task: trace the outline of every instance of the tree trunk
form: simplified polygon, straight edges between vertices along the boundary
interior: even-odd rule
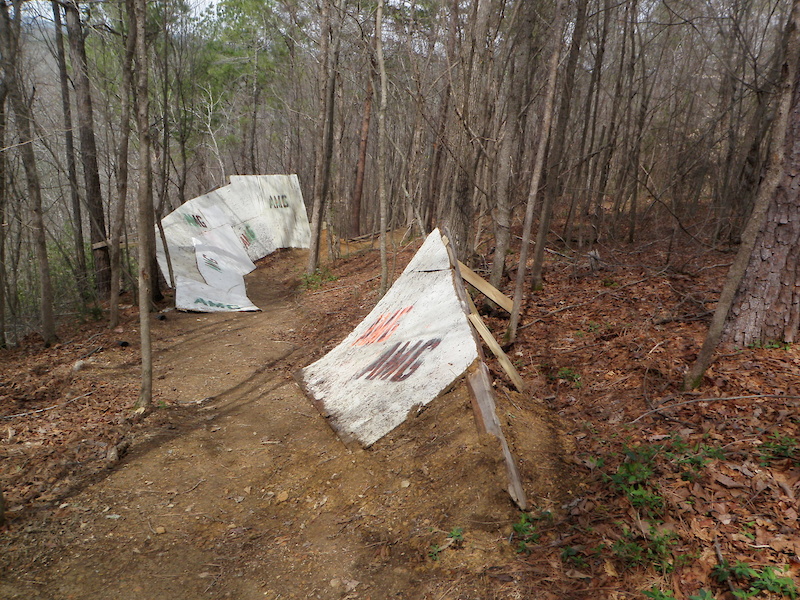
[[[376,12],[376,28],[375,32],[376,46],[376,57],[380,78],[380,99],[378,115],[378,183],[380,218],[380,240],[381,280],[379,292],[381,298],[389,288],[388,261],[387,254],[386,231],[388,223],[388,204],[386,192],[386,120],[387,98],[387,78],[383,50],[382,33],[384,0],[378,0]]]
[[[503,84],[502,88],[508,98],[506,111],[499,128],[500,133],[499,148],[497,153],[496,200],[494,211],[494,223],[495,245],[489,281],[495,288],[500,288],[505,270],[505,258],[510,246],[511,236],[512,203],[510,187],[513,161],[516,148],[519,115],[521,107],[522,95],[519,90],[511,90],[516,76],[515,66],[512,58],[509,65],[506,80]]]
[[[56,341],[52,286],[46,240],[40,179],[34,150],[33,127],[33,116],[17,72],[18,64],[19,37],[21,26],[21,1],[15,1],[12,5],[14,9],[13,17],[9,15],[8,6],[5,2],[0,3],[0,44],[2,44],[2,65],[5,83],[14,113],[19,140],[19,150],[26,177],[28,197],[31,206],[32,216],[34,245],[36,253],[40,290],[41,333],[44,343],[48,346]]]
[[[331,0],[323,0],[323,23],[320,47],[324,77],[324,83],[320,100],[320,119],[319,128],[320,134],[317,151],[314,184],[314,194],[311,224],[311,239],[306,272],[313,275],[318,266],[323,217],[329,187],[333,149],[333,138],[336,72],[337,73],[340,33],[336,34],[333,53],[330,49],[330,43],[334,37],[333,19],[331,15]]]
[[[6,348],[5,292],[6,288],[6,243],[7,229],[6,224],[7,188],[6,184],[7,170],[6,152],[0,152],[0,349]],[[6,108],[6,85],[0,81],[0,148],[6,148],[6,129],[7,125]],[[0,515],[0,527],[2,527],[2,515]],[[0,490],[0,502],[2,502],[2,494]]]
[[[523,228],[523,236],[515,285],[512,310],[508,327],[504,338],[505,344],[512,344],[515,340],[522,307],[525,275],[527,271],[527,258],[530,241],[533,216],[535,202],[541,178],[552,118],[557,72],[560,53],[564,5],[566,0],[558,0],[551,38],[552,50],[548,68],[548,77],[545,95],[539,142],[534,164],[532,179],[530,185]]]
[[[577,7],[577,17],[571,43],[564,80],[560,106],[552,140],[551,154],[548,158],[548,173],[547,182],[534,251],[532,269],[532,289],[537,290],[543,288],[543,279],[542,275],[545,245],[555,202],[561,195],[562,186],[561,177],[566,170],[565,163],[566,133],[571,109],[571,105],[575,84],[575,73],[586,28],[586,16],[587,0],[579,0]]]
[[[685,377],[684,389],[697,388],[720,340],[724,337],[735,343],[745,345],[770,339],[791,342],[797,339],[800,321],[800,194],[795,179],[800,171],[800,53],[800,2],[795,2],[787,25],[786,52],[782,72],[779,102],[775,119],[767,173],[761,184],[753,211],[743,234],[741,244],[722,291],[704,343],[695,362]]]
[[[70,51],[73,68],[73,77],[76,94],[76,107],[87,204],[90,222],[90,238],[92,243],[97,292],[101,298],[106,298],[110,290],[110,262],[96,145],[92,103],[85,44],[77,3],[73,1],[65,5],[67,31],[70,44]]]
[[[141,385],[137,408],[147,410],[152,402],[152,351],[150,331],[151,281],[151,254],[149,229],[153,229],[152,222],[153,207],[152,200],[151,142],[149,121],[148,70],[147,49],[145,32],[146,20],[146,0],[132,0],[133,21],[131,29],[135,31],[136,65],[135,71],[137,98],[137,131],[139,139],[139,155],[138,162],[139,180],[137,194],[137,224],[139,241],[138,252],[139,317],[141,348]]]
[[[124,226],[128,186],[128,163],[131,111],[131,105],[132,67],[136,41],[136,29],[129,26],[125,44],[125,51],[121,71],[122,81],[120,91],[121,108],[120,113],[120,137],[117,156],[116,186],[117,194],[117,202],[111,230],[110,265],[111,269],[110,290],[110,304],[109,325],[112,329],[117,326],[119,319],[119,298],[121,286],[121,250],[120,245]],[[130,15],[133,11],[130,6],[127,9]]]
[[[798,341],[800,330],[800,187],[796,178],[800,172],[800,70],[797,66],[800,41],[796,47],[790,46],[786,60],[795,70],[794,87],[785,134],[773,138],[773,143],[782,153],[783,169],[778,185],[771,197],[764,222],[756,238],[742,282],[734,298],[730,314],[723,332],[723,340],[742,346],[777,341],[792,343]],[[800,27],[799,21],[794,27]]]
[[[70,100],[69,91],[69,82],[63,41],[60,3],[53,1],[52,6],[54,21],[56,49],[56,59],[58,65],[65,135],[65,149],[74,226],[74,239],[76,263],[77,283],[78,290],[83,300],[88,302],[90,294],[85,252],[83,232],[81,202],[78,185]]]
[[[373,97],[372,70],[370,70],[367,79],[367,90],[363,109],[358,158],[351,204],[350,232],[352,236],[356,237],[361,235],[361,212],[363,188],[366,166],[367,149],[371,116],[372,98]]]

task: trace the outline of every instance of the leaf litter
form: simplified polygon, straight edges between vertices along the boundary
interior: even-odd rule
[[[0,480],[5,491],[10,527],[3,535],[0,574],[22,595],[53,585],[49,565],[67,541],[124,533],[145,523],[142,541],[130,534],[134,555],[147,556],[148,545],[171,537],[174,526],[107,507],[103,480],[154,440],[178,441],[192,429],[206,427],[220,456],[259,448],[272,456],[270,477],[229,486],[220,494],[233,523],[217,523],[199,492],[213,483],[197,477],[167,494],[150,479],[124,494],[159,498],[165,516],[183,513],[206,524],[190,531],[200,561],[216,548],[212,562],[198,563],[199,597],[224,597],[224,590],[239,590],[238,597],[290,597],[276,580],[260,581],[258,595],[243,592],[230,578],[259,569],[261,545],[284,549],[288,563],[273,568],[283,578],[304,574],[338,540],[359,538],[358,572],[321,574],[314,589],[319,597],[410,597],[506,598],[526,595],[540,598],[627,597],[735,597],[795,597],[785,578],[798,584],[800,541],[797,525],[800,478],[800,352],[795,344],[722,349],[696,395],[679,391],[682,376],[698,350],[725,274],[726,254],[709,252],[667,262],[667,249],[655,245],[645,253],[631,246],[601,247],[605,268],[593,273],[578,252],[548,257],[545,290],[529,297],[519,338],[509,354],[531,390],[525,397],[513,391],[498,364],[490,363],[498,393],[499,413],[535,506],[523,518],[496,489],[502,484],[491,442],[467,432],[468,401],[450,395],[366,453],[346,454],[309,437],[307,454],[299,454],[288,431],[253,434],[251,445],[228,454],[226,422],[203,425],[226,392],[199,397],[196,391],[215,382],[187,380],[185,387],[159,387],[155,411],[141,423],[127,419],[137,394],[138,339],[134,308],[124,311],[122,329],[111,332],[96,322],[61,329],[61,343],[43,350],[33,338],[0,356]],[[287,320],[281,340],[290,345],[282,374],[309,363],[334,346],[367,312],[376,298],[377,252],[367,248],[329,266],[337,279],[303,291],[297,271],[287,273],[281,263],[296,257],[287,252],[261,261],[262,286],[280,283],[275,293],[287,295],[301,321]],[[159,351],[167,353],[188,338],[200,343],[226,326],[237,336],[235,321],[198,317],[196,327],[157,332]],[[297,460],[314,458],[318,473],[307,486],[290,474]],[[341,466],[376,460],[368,479],[354,480]],[[246,511],[263,510],[280,522],[262,531]],[[486,307],[484,318],[499,339],[507,320]],[[319,421],[309,404],[292,406],[299,423]],[[77,598],[91,586],[78,576],[71,588]],[[412,256],[411,244],[396,257],[397,269]],[[746,564],[754,575],[738,578],[731,568]],[[179,464],[184,450],[178,445],[166,459]],[[167,314],[170,321],[189,322],[194,316]],[[442,477],[435,465],[447,463],[453,472]],[[311,535],[315,527],[324,527],[327,541]],[[457,528],[463,538],[457,544],[447,533]],[[229,341],[223,352],[233,353],[238,345]],[[174,381],[168,369],[158,377]],[[459,487],[472,478],[470,491]],[[180,506],[183,494],[193,503]]]

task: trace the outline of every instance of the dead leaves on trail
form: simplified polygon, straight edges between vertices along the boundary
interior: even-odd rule
[[[125,416],[137,394],[137,382],[129,376],[120,376],[118,366],[131,361],[130,350],[115,343],[120,331],[96,333],[85,328],[71,333],[74,338],[37,352],[36,340],[0,354],[0,482],[5,492],[7,510],[12,517],[33,503],[57,500],[81,479],[105,467],[108,452],[119,443],[127,430]]]

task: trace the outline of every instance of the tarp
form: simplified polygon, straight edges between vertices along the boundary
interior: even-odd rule
[[[310,229],[297,175],[260,175],[256,176],[231,176],[230,184],[187,202],[161,220],[175,280],[177,309],[206,312],[259,310],[246,296],[244,275],[255,268],[254,261],[284,247],[308,248],[310,243]],[[157,234],[157,256],[160,267],[168,283],[173,286],[161,237]]]
[[[401,424],[413,407],[430,403],[470,366],[479,356],[477,344],[466,315],[456,294],[453,269],[440,232],[436,229],[429,236],[396,282],[370,313],[341,343],[322,358],[300,372],[301,383],[334,429],[345,439],[356,439],[366,448]]]

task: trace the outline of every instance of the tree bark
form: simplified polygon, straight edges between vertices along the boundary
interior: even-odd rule
[[[52,286],[47,251],[40,178],[34,149],[33,128],[33,116],[17,71],[19,67],[18,62],[19,38],[21,26],[21,0],[15,0],[12,5],[14,9],[13,18],[8,11],[8,5],[4,2],[0,3],[0,44],[2,44],[2,64],[5,83],[14,113],[19,140],[19,150],[26,177],[28,197],[31,206],[32,216],[34,245],[36,253],[40,290],[41,333],[44,343],[48,346],[56,341]]]
[[[110,290],[110,262],[96,144],[92,103],[85,44],[77,3],[73,0],[65,5],[67,30],[73,69],[73,77],[76,95],[76,108],[87,205],[90,222],[90,239],[92,243],[97,292],[101,298],[106,298]]]
[[[318,266],[323,217],[329,187],[333,149],[333,137],[336,75],[338,64],[340,33],[336,33],[333,52],[330,51],[330,42],[334,39],[333,20],[331,13],[331,0],[323,0],[323,23],[320,47],[324,77],[324,83],[320,100],[320,110],[319,137],[316,160],[314,184],[314,195],[311,224],[311,238],[308,261],[306,270],[308,274],[313,274]]]
[[[725,283],[706,337],[697,358],[684,379],[684,389],[691,389],[699,386],[716,348],[722,338],[744,345],[772,338],[790,342],[797,338],[800,314],[800,192],[796,179],[800,173],[800,73],[797,66],[800,59],[800,2],[794,2],[787,28],[785,60],[782,67],[781,90],[774,126],[766,176],[760,186],[754,208],[742,236],[742,241]]]
[[[112,329],[117,326],[119,319],[119,297],[121,286],[121,250],[120,245],[124,226],[128,189],[128,162],[131,114],[132,67],[136,46],[136,31],[134,27],[128,27],[128,32],[125,43],[125,51],[121,71],[122,81],[120,91],[120,101],[121,105],[120,116],[120,138],[118,147],[116,179],[117,201],[111,230],[110,265],[111,270],[110,287],[110,304],[109,325]],[[127,6],[128,13],[133,14],[133,7]],[[131,1],[127,0],[126,5]]]
[[[5,301],[6,279],[6,237],[8,233],[6,223],[7,189],[6,183],[7,169],[6,152],[0,152],[0,349],[6,348],[6,320],[5,315],[6,305]],[[7,124],[6,105],[7,91],[4,82],[0,82],[0,148],[6,148],[6,132]],[[2,525],[2,515],[0,515],[0,528]],[[0,490],[0,502],[2,502],[2,494]]]
[[[77,283],[78,290],[84,301],[89,301],[90,295],[84,243],[82,210],[78,184],[70,99],[69,90],[69,84],[62,31],[61,8],[59,2],[53,1],[52,6],[54,22],[56,49],[56,58],[58,66],[65,134],[65,147],[69,186],[74,225],[74,237]]]
[[[376,12],[376,28],[375,32],[376,46],[376,58],[380,79],[380,100],[378,114],[378,183],[380,219],[380,242],[381,280],[379,294],[381,298],[389,288],[388,263],[387,253],[386,232],[388,224],[388,204],[386,190],[386,120],[387,98],[387,78],[383,50],[382,35],[384,0],[378,0]]]
[[[533,256],[532,273],[532,289],[537,290],[543,288],[543,278],[542,274],[546,241],[555,202],[560,197],[562,188],[562,174],[566,171],[565,164],[566,135],[575,83],[575,73],[586,28],[586,18],[587,0],[579,0],[577,7],[577,14],[563,85],[561,100],[551,146],[551,154],[548,158],[548,177]]]
[[[149,235],[148,229],[153,229],[152,222],[153,207],[152,200],[151,142],[149,121],[148,74],[147,48],[145,35],[146,15],[146,0],[132,0],[133,17],[132,24],[136,34],[135,47],[136,65],[135,72],[137,99],[137,131],[139,139],[139,155],[138,160],[139,180],[137,194],[137,224],[139,241],[138,252],[139,315],[141,350],[141,385],[137,408],[147,410],[152,402],[152,352],[150,328],[151,282],[151,254],[150,241],[154,235]]]
[[[557,72],[561,46],[561,37],[563,22],[563,13],[565,0],[558,0],[551,38],[553,46],[548,67],[548,77],[545,95],[539,143],[534,163],[532,179],[530,185],[523,228],[523,236],[516,279],[512,310],[508,327],[504,339],[506,345],[515,342],[522,306],[524,287],[524,282],[527,270],[527,260],[535,203],[541,178],[552,118]]]
[[[372,70],[370,70],[367,79],[367,89],[364,104],[360,134],[358,161],[357,162],[354,187],[352,196],[351,207],[350,230],[351,235],[355,237],[361,235],[361,213],[363,189],[366,167],[367,149],[371,116],[372,98],[373,97]]]

